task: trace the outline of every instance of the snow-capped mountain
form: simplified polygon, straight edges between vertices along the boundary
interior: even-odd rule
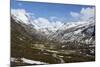
[[[39,17],[40,18],[32,18],[32,16],[24,10],[11,10],[11,15],[16,22],[21,21],[19,22],[26,24],[23,26],[27,29],[27,32],[28,31],[33,34],[38,34],[41,38],[41,35],[45,37],[49,40],[52,40],[57,41],[62,43],[73,42],[78,42],[88,44],[94,44],[95,42],[94,36],[95,34],[95,21],[94,17],[92,17],[85,21],[71,22],[64,23],[60,21],[55,20],[53,21],[52,19],[51,23],[48,19]],[[29,31],[30,27],[29,30],[28,27],[25,26],[26,25],[27,25],[36,30],[35,33],[31,30],[32,31]]]
[[[23,10],[19,9],[21,10],[17,9],[17,10],[12,9],[11,12],[12,17],[18,22],[19,21],[27,25],[32,24],[30,25],[34,25],[32,26],[37,30],[42,32],[46,34],[48,34],[52,32],[54,32],[62,26],[64,24],[60,21],[54,21],[50,22],[48,19],[40,17],[38,18],[34,18],[36,19],[32,18],[32,16],[24,10],[22,9]]]
[[[79,23],[75,24],[74,23],[70,25],[69,26],[65,24],[65,26],[63,30],[62,29],[58,29],[56,32],[49,36],[49,37],[53,37],[51,38],[62,42],[67,42],[72,41],[70,42],[74,41],[83,42],[83,41],[87,43],[89,43],[85,41],[90,40],[89,41],[93,38],[92,36],[95,32],[95,27],[94,22],[86,23],[88,22],[85,23],[81,23],[83,24]],[[93,41],[90,42],[95,43]],[[69,27],[66,27],[67,26]],[[85,37],[85,40],[84,39]]]
[[[17,21],[20,21],[26,24],[28,24],[30,19],[28,17],[28,13],[25,12],[27,11],[21,10],[13,10],[12,8],[11,12],[11,16]]]

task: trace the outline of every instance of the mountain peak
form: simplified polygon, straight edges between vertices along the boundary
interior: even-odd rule
[[[26,24],[27,24],[29,19],[28,18],[28,14],[25,10],[21,9],[12,9],[11,11],[11,15],[15,17],[13,18],[17,20],[17,21],[21,21]]]

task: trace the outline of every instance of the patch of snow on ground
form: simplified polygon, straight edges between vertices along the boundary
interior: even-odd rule
[[[48,64],[43,62],[31,60],[24,58],[20,58],[24,61],[22,62],[33,64]]]
[[[36,64],[48,64],[48,63],[37,61],[31,60],[24,58],[22,58],[20,59],[24,62],[23,63]],[[15,60],[18,58],[11,58],[11,62],[17,62]]]

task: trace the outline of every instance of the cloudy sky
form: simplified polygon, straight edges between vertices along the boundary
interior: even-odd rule
[[[20,11],[20,10],[28,13],[33,16],[34,19],[34,17],[39,19],[43,18],[42,19],[44,18],[49,20],[50,21],[54,20],[58,20],[62,22],[77,21],[84,21],[91,17],[94,17],[95,13],[95,6],[83,5],[78,5],[64,4],[54,4],[46,3],[32,2],[25,2],[21,1],[11,0],[11,8],[12,10],[16,10]]]

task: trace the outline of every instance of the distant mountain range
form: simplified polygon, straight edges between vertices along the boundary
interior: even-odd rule
[[[35,42],[35,43],[39,41],[40,42],[52,42],[57,43],[56,46],[57,46],[57,44],[60,46],[60,48],[66,48],[70,46],[71,48],[74,47],[74,48],[95,47],[95,18],[93,17],[89,18],[87,21],[71,22],[62,23],[62,22],[56,20],[55,22],[55,20],[51,22],[43,18],[41,18],[33,19],[32,16],[28,15],[26,14],[28,13],[22,13],[18,11],[12,11],[11,14],[11,29],[12,39],[13,43],[18,41],[19,42],[23,44],[23,42],[28,43],[26,42],[30,43],[31,41],[31,44]]]

